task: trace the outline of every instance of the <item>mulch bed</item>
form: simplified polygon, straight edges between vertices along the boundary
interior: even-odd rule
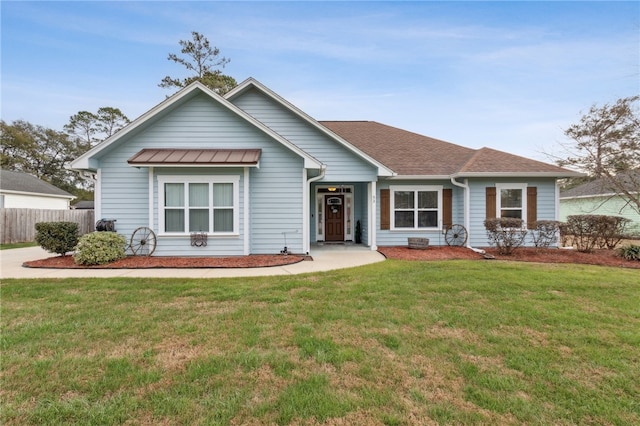
[[[75,264],[72,256],[58,256],[26,262],[22,265],[26,267],[39,268],[80,269],[134,269],[157,268],[248,268],[282,266],[291,264],[306,260],[312,260],[310,256],[294,255],[250,255],[233,257],[157,257],[131,256],[106,265],[86,266]],[[549,263],[568,263],[597,265],[640,269],[640,262],[627,260],[618,256],[616,250],[598,250],[592,253],[582,253],[575,250],[553,249],[519,248],[508,256],[498,254],[495,249],[486,249],[486,253],[498,260]],[[463,247],[433,246],[426,249],[411,249],[405,246],[396,247],[379,247],[378,251],[387,258],[392,259],[423,261],[448,260],[453,259],[484,260],[485,256]]]
[[[560,249],[518,248],[510,255],[499,255],[495,249],[488,248],[486,253],[498,260],[531,262],[548,263],[567,263],[597,265],[640,269],[640,262],[629,260],[619,257],[616,250],[597,250],[591,253],[582,253],[575,250]],[[466,248],[442,246],[444,247],[432,247],[422,250],[410,249],[406,247],[379,247],[378,251],[388,258],[393,259],[426,261],[433,260],[464,259],[486,259],[483,255]]]
[[[231,257],[182,257],[130,256],[108,264],[91,266],[77,265],[71,255],[59,256],[25,262],[22,266],[33,268],[74,269],[138,269],[161,268],[249,268],[282,266],[297,263],[306,259],[311,260],[309,256],[291,255],[255,255]]]

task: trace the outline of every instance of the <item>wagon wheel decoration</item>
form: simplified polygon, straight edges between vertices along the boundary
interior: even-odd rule
[[[454,224],[446,231],[445,235],[445,239],[446,243],[450,246],[462,246],[466,243],[468,234],[466,228],[463,226],[458,224]]]
[[[146,227],[139,227],[133,231],[130,242],[130,248],[133,253],[133,255],[148,256],[152,255],[155,250],[156,246],[156,235],[150,228]]]

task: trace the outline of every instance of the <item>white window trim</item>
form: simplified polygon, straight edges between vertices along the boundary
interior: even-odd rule
[[[326,237],[324,230],[326,215],[324,197],[331,193],[320,193],[320,190],[337,186],[335,185],[318,185],[315,189],[314,216],[316,228],[316,241],[324,241]],[[344,202],[346,207],[349,198],[351,205],[351,210],[350,215],[344,214],[344,241],[355,241],[355,185],[341,185],[341,187],[351,192],[336,192],[335,195],[344,195]],[[347,232],[348,228],[348,220],[351,224],[350,233]],[[319,212],[322,216],[322,220],[316,216]]]
[[[501,207],[501,190],[510,189],[520,189],[522,192],[522,204],[521,208],[522,214],[521,213],[522,225],[524,230],[527,226],[526,219],[527,221],[527,189],[528,185],[525,183],[500,183],[495,185],[496,189],[496,216],[501,217],[502,208]]]
[[[188,229],[184,232],[167,232],[163,229],[165,225],[164,190],[165,183],[180,183],[184,184],[197,183],[206,183],[210,184],[221,183],[229,183],[233,184],[233,232],[213,232],[213,227],[209,228],[212,230],[206,235],[214,237],[220,236],[224,237],[231,236],[239,236],[240,198],[239,193],[240,175],[234,175],[202,176],[184,175],[162,175],[158,177],[158,227],[160,236],[190,236]],[[185,213],[188,213],[188,191],[185,189]],[[213,200],[210,200],[209,212],[213,212],[213,208],[211,204]],[[187,223],[189,214],[185,214]]]
[[[443,199],[442,194],[443,190],[443,186],[439,185],[389,185],[390,193],[390,212],[391,216],[390,221],[390,231],[429,231],[440,230],[442,229],[443,213]],[[395,191],[411,191],[417,194],[417,192],[431,192],[436,191],[438,194],[437,226],[433,227],[417,227],[417,214],[414,218],[414,227],[395,227]],[[417,211],[417,200],[416,198],[415,211]]]

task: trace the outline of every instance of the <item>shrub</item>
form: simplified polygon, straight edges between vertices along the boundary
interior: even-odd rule
[[[106,264],[125,257],[125,253],[126,241],[125,237],[114,232],[95,232],[82,236],[76,247],[76,252],[74,256],[75,263],[85,265],[91,265]]]
[[[625,259],[629,260],[633,260],[640,261],[640,245],[627,245],[629,246],[624,246],[619,249],[618,250],[619,255]]]
[[[495,246],[500,254],[509,255],[516,249],[522,245],[527,234],[527,230],[523,228],[523,220],[516,218],[496,218],[485,220],[484,224],[486,229],[490,245]]]
[[[567,222],[561,225],[561,230],[563,237],[563,242],[567,245],[575,246],[578,251],[585,252],[591,252],[596,248],[605,248],[612,249],[620,242],[623,237],[626,226],[630,221],[625,218],[616,216],[596,215],[573,215],[567,217]]]
[[[35,224],[36,233],[35,238],[36,242],[46,251],[63,255],[72,251],[78,242],[79,227],[77,223],[73,222],[40,222]]]
[[[551,220],[541,220],[534,223],[534,229],[532,233],[532,237],[535,247],[542,248],[547,248],[554,244],[558,241],[559,228],[560,222]]]

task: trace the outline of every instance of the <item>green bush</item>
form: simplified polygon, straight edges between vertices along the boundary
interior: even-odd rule
[[[40,222],[35,224],[36,233],[35,238],[36,242],[45,250],[52,253],[56,253],[60,255],[64,255],[68,252],[73,251],[78,241],[79,228],[77,223],[73,222]]]
[[[629,246],[624,246],[618,249],[618,251],[619,255],[625,259],[629,260],[633,260],[640,261],[640,245],[627,245]]]
[[[82,236],[76,247],[76,251],[74,258],[76,264],[89,265],[96,265],[109,263],[125,257],[126,243],[125,237],[114,232],[95,232]]]

